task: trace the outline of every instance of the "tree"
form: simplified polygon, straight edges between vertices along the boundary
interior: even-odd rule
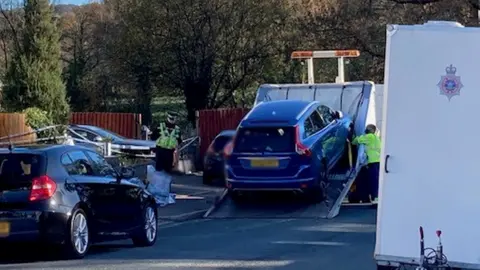
[[[268,59],[282,54],[284,48],[285,29],[289,30],[288,25],[289,11],[283,1],[269,0],[258,1],[254,0],[231,1],[225,0],[168,0],[163,2],[160,8],[166,18],[166,37],[168,41],[167,48],[168,53],[164,57],[162,74],[167,84],[183,91],[185,98],[189,122],[195,125],[195,111],[207,108],[218,108],[233,98],[234,92],[240,89],[246,89],[261,77]]]
[[[434,19],[443,19],[450,20],[455,18],[459,23],[465,24],[469,26],[478,26],[479,22],[479,18],[480,0],[458,0],[454,1],[442,0],[390,0],[393,2],[399,4],[408,4],[416,6],[420,6],[425,9],[429,9],[430,12],[438,16]]]
[[[49,0],[26,0],[24,3],[24,26],[21,30],[22,34],[21,46],[16,48],[4,80],[3,98],[2,102],[7,110],[12,111],[20,111],[32,107],[36,107],[47,112],[55,123],[59,124],[68,122],[69,108],[66,96],[65,86],[62,80],[62,69],[60,59],[60,45],[59,41],[60,37],[53,14],[53,10],[49,3]]]
[[[108,56],[110,63],[110,68],[119,75],[117,81],[123,82],[123,92],[130,95],[130,99],[134,100],[134,111],[142,114],[142,120],[143,124],[148,125],[152,123],[152,114],[151,105],[154,95],[162,86],[159,81],[160,71],[160,65],[163,61],[165,38],[164,39],[165,26],[164,17],[159,12],[156,1],[142,0],[109,0],[104,2],[113,14],[112,25],[109,26],[110,31],[108,40],[105,42],[107,46]]]
[[[347,69],[349,80],[372,80],[379,84],[383,82],[386,36],[386,24],[422,24],[429,20],[454,20],[466,25],[478,25],[478,11],[473,3],[475,0],[459,0],[455,1],[441,0],[337,0],[320,0],[314,2],[314,7],[306,6],[303,15],[299,18],[301,26],[298,31],[304,38],[305,44],[311,48],[326,49],[358,49],[362,52],[360,58],[353,59]]]
[[[105,53],[102,49],[100,40],[104,39],[106,33],[98,33],[98,29],[105,11],[105,6],[97,3],[74,7],[71,12],[64,15],[61,20],[62,30],[62,45],[63,55],[62,59],[66,65],[64,75],[68,97],[73,110],[77,111],[94,110],[107,110],[100,101],[97,89],[98,85],[96,79],[99,74],[98,67],[103,64]],[[108,96],[104,97],[102,94],[102,98],[108,100]]]
[[[11,51],[17,46],[19,46],[19,38],[17,30],[23,22],[22,14],[18,8],[18,3],[14,0],[0,0],[0,15],[1,13],[0,22],[0,64],[1,62],[0,71],[0,76],[3,77],[8,69],[9,63],[11,56]]]

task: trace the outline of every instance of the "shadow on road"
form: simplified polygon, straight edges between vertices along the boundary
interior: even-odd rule
[[[310,204],[306,196],[300,193],[295,193],[288,191],[279,191],[277,192],[253,192],[251,193],[247,192],[241,195],[240,205],[249,206],[260,206],[274,207],[280,204],[288,204],[299,205]]]
[[[0,255],[0,265],[9,264],[17,264],[39,262],[43,262],[64,260],[62,251],[60,247],[49,247],[44,245],[31,243],[27,244],[8,244],[8,251],[3,249]],[[103,255],[125,249],[134,248],[133,244],[128,244],[124,243],[120,244],[114,243],[102,243],[91,246],[87,256]]]
[[[239,196],[237,200],[232,200],[232,198],[227,196],[209,216],[209,218],[236,219],[243,219],[247,218],[254,219],[272,219],[295,218],[320,218],[326,214],[321,211],[326,209],[323,203],[314,203],[302,194],[295,194],[292,192],[257,192],[253,193],[246,193]],[[311,208],[318,208],[318,211],[306,211]]]
[[[64,261],[59,255],[59,251],[52,250],[48,252],[47,247],[35,245],[23,246],[17,245],[6,248],[2,245],[0,256],[0,268],[21,269],[175,269],[183,270],[190,269],[239,269],[311,270],[318,269],[376,269],[372,256],[375,240],[375,210],[369,209],[348,208],[342,210],[338,217],[330,220],[293,218],[277,219],[252,219],[204,220],[178,223],[173,226],[160,227],[157,243],[153,247],[134,248],[130,241],[103,243],[92,246],[86,258],[81,261]],[[305,201],[297,196],[276,196],[272,194],[267,196],[247,198],[244,205],[263,202],[264,207],[273,207],[281,210],[286,204],[294,202],[301,204]]]

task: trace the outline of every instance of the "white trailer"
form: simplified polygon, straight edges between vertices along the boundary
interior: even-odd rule
[[[480,160],[478,156],[480,145],[475,121],[480,103],[480,72],[478,68],[480,61],[480,28],[465,27],[455,22],[436,22],[419,25],[387,25],[387,34],[382,135],[382,153],[375,253],[378,269],[396,269],[399,265],[422,265],[419,229],[422,225],[425,232],[424,246],[436,248],[443,245],[443,256],[434,259],[435,251],[421,269],[480,269],[480,216],[477,212],[480,207]],[[442,245],[435,233],[438,229],[442,231]],[[441,264],[440,268],[431,264]]]

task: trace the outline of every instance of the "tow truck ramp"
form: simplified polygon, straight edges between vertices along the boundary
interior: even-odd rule
[[[319,203],[310,203],[303,199],[302,194],[283,194],[279,196],[270,196],[273,194],[255,194],[251,197],[244,198],[246,200],[239,203],[233,201],[230,197],[226,188],[217,203],[210,208],[204,216],[204,218],[217,219],[239,219],[246,218],[250,219],[259,218],[266,218],[270,219],[283,218],[310,219],[321,218],[325,218],[329,219],[337,216],[344,201],[354,181],[357,174],[353,172],[346,175],[329,175],[326,196],[325,200]]]

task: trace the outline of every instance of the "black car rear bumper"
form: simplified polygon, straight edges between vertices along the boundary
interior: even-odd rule
[[[220,157],[210,156],[206,156],[204,162],[204,175],[208,175],[208,177],[219,178],[224,178],[225,172],[224,161]]]
[[[0,231],[0,243],[7,242],[25,242],[38,241],[56,244],[60,244],[64,242],[68,231],[68,220],[70,216],[68,214],[48,211],[0,211],[0,229],[8,227],[8,232]]]

